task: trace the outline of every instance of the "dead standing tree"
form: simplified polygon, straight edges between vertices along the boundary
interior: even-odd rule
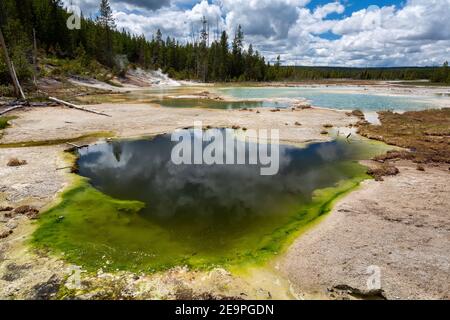
[[[207,21],[205,16],[204,15],[201,22],[202,24],[202,29],[200,35],[200,60],[199,62],[201,67],[202,73],[201,71],[203,83],[204,82],[206,82],[208,74],[208,57],[207,50],[209,46],[209,26],[208,21]]]
[[[0,29],[0,45],[4,54],[5,60],[10,74],[12,79],[16,97],[20,98],[18,99],[26,100],[26,98],[18,80],[17,75],[15,71],[13,63],[10,58],[8,52],[1,28]]]

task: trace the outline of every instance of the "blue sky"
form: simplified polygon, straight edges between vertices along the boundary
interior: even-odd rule
[[[331,66],[417,66],[439,65],[450,58],[450,0],[201,0],[110,0],[117,26],[137,34],[143,34],[150,39],[157,29],[161,29],[164,35],[174,37],[183,42],[194,41],[201,26],[200,21],[204,15],[211,25],[211,40],[218,31],[226,30],[232,36],[238,24],[244,28],[246,45],[251,44],[272,62],[279,54],[284,64],[318,65]],[[79,3],[85,15],[96,15],[99,0],[72,0]],[[67,4],[70,0],[64,0]]]
[[[332,13],[326,18],[331,19],[342,19],[351,16],[353,12],[356,12],[365,9],[369,8],[371,6],[383,7],[386,6],[395,6],[399,8],[403,7],[404,1],[400,0],[380,0],[376,1],[372,0],[349,0],[340,2],[345,5],[345,10],[342,14],[338,13]],[[314,10],[317,6],[322,6],[334,1],[326,0],[313,0],[305,6],[311,10]],[[325,32],[319,36],[325,39],[335,40],[341,37],[331,32]]]
[[[396,6],[401,7],[404,1],[400,0],[349,0],[347,1],[340,1],[346,6],[346,10],[345,14],[348,15],[356,11],[367,8],[372,5],[376,5],[380,7],[387,6],[395,5]],[[313,9],[317,6],[326,4],[333,1],[327,0],[312,0],[307,6],[308,8]]]
[[[342,14],[333,13],[327,18],[332,19],[341,19],[344,17],[351,16],[352,13],[368,8],[371,6],[376,6],[380,7],[387,6],[392,6],[401,7],[405,1],[399,0],[380,0],[376,1],[372,0],[349,0],[340,2],[345,5],[345,12]],[[314,10],[317,6],[321,6],[334,1],[326,0],[312,0],[307,6],[310,10]]]

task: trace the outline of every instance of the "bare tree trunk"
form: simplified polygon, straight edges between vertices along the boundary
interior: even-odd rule
[[[33,29],[33,38],[34,50],[33,55],[34,73],[34,84],[37,89],[37,75],[38,71],[37,58],[37,49],[36,32],[34,28]]]
[[[4,52],[5,60],[9,70],[13,83],[13,84],[15,91],[16,96],[21,99],[26,100],[26,98],[21,87],[19,82],[12,62],[10,59],[7,49],[6,45],[1,28],[0,29],[0,44]]]
[[[11,65],[13,74],[13,79],[14,77],[17,87],[18,87],[19,95],[16,95],[23,100],[26,100],[26,98],[23,91],[18,79],[14,65],[13,61],[11,61]]]

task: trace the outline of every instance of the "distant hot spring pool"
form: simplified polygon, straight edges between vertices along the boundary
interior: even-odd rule
[[[169,134],[150,139],[102,143],[81,149],[78,163],[80,175],[72,188],[64,193],[59,204],[43,214],[33,238],[35,244],[60,254],[67,260],[90,270],[126,270],[149,272],[168,269],[175,266],[186,265],[195,268],[207,268],[219,265],[224,266],[263,262],[281,252],[309,224],[329,211],[335,199],[356,187],[362,180],[367,179],[366,168],[357,162],[387,150],[384,145],[362,141],[338,141],[311,144],[305,148],[280,145],[280,170],[276,176],[261,176],[259,165],[176,165],[171,162],[172,141]],[[245,145],[247,150],[251,145],[248,141]]]
[[[366,112],[373,112],[390,110],[403,111],[424,110],[422,109],[436,108],[436,104],[433,98],[442,100],[449,99],[445,97],[432,97],[434,98],[419,96],[400,96],[371,94],[363,92],[357,93],[351,92],[350,88],[342,87],[319,88],[305,87],[230,87],[228,88],[220,88],[218,91],[233,98],[242,99],[273,99],[296,99],[303,98],[308,100],[313,106],[341,110],[352,110],[359,109]]]

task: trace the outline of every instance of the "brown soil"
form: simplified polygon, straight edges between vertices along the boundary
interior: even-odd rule
[[[379,117],[382,125],[361,124],[359,128],[359,133],[364,136],[373,139],[383,141],[389,144],[405,148],[410,149],[412,153],[398,152],[386,156],[389,158],[396,158],[411,159],[415,162],[420,163],[437,162],[446,163],[450,163],[450,108],[420,111],[408,112],[401,114],[390,112],[380,112]]]
[[[368,169],[367,173],[375,178],[376,181],[384,181],[383,177],[388,176],[394,176],[398,174],[399,174],[399,169],[393,165],[389,163],[384,163],[382,164]]]
[[[396,176],[387,177],[381,182],[370,180],[363,182],[362,187],[337,203],[331,213],[315,227],[298,238],[278,264],[279,269],[289,280],[296,291],[302,293],[301,298],[348,299],[368,299],[376,293],[387,299],[450,299],[450,275],[449,270],[450,222],[448,194],[450,190],[448,166],[444,165],[427,164],[425,172],[416,170],[416,165],[409,161],[401,160],[395,163],[401,172]],[[372,272],[370,266],[379,267],[382,292],[371,292],[367,284]]]

